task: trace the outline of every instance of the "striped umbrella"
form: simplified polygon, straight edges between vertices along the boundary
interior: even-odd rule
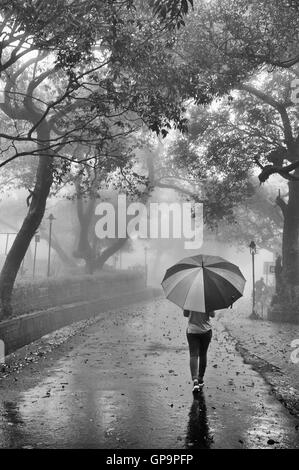
[[[167,270],[162,282],[162,286],[166,295],[167,299],[184,309],[203,312],[208,312],[229,307],[234,302],[242,296],[246,280],[237,266],[218,256],[203,255],[199,254],[191,257],[185,258],[174,265]]]

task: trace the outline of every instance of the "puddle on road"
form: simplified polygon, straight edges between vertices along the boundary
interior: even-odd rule
[[[200,392],[195,396],[189,412],[189,418],[185,440],[185,444],[187,448],[192,449],[209,449],[213,446],[214,438],[211,429],[210,429],[204,392]]]

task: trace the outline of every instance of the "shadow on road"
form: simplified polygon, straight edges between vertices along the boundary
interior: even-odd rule
[[[190,409],[189,415],[189,419],[185,444],[187,448],[202,449],[206,449],[210,448],[213,441],[213,438],[210,433],[207,415],[207,411],[206,407],[205,398],[203,391],[200,392],[194,395],[194,399]]]

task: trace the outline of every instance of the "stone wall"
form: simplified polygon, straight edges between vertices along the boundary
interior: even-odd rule
[[[95,299],[88,301],[70,304],[24,315],[0,322],[0,339],[5,343],[5,354],[7,355],[24,346],[38,339],[44,335],[75,322],[93,317],[102,314],[106,311],[118,308],[136,302],[153,298],[160,294],[160,290],[154,289],[143,289],[145,290],[132,292],[115,296],[109,299]]]
[[[0,338],[5,344],[5,355],[9,354],[21,347],[38,339],[42,336],[74,322],[90,318],[108,310],[115,309],[131,303],[153,298],[161,293],[160,289],[144,288],[144,278],[140,272],[125,271],[120,273],[106,272],[96,276],[84,276],[76,278],[63,278],[27,284],[17,286],[14,293],[13,306],[14,310],[13,317],[0,322]]]

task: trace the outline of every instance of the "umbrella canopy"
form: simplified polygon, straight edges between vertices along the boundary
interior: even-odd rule
[[[204,312],[226,308],[242,296],[246,280],[237,266],[220,257],[201,254],[185,258],[174,265],[167,270],[162,282],[162,286],[167,298],[183,309]]]

